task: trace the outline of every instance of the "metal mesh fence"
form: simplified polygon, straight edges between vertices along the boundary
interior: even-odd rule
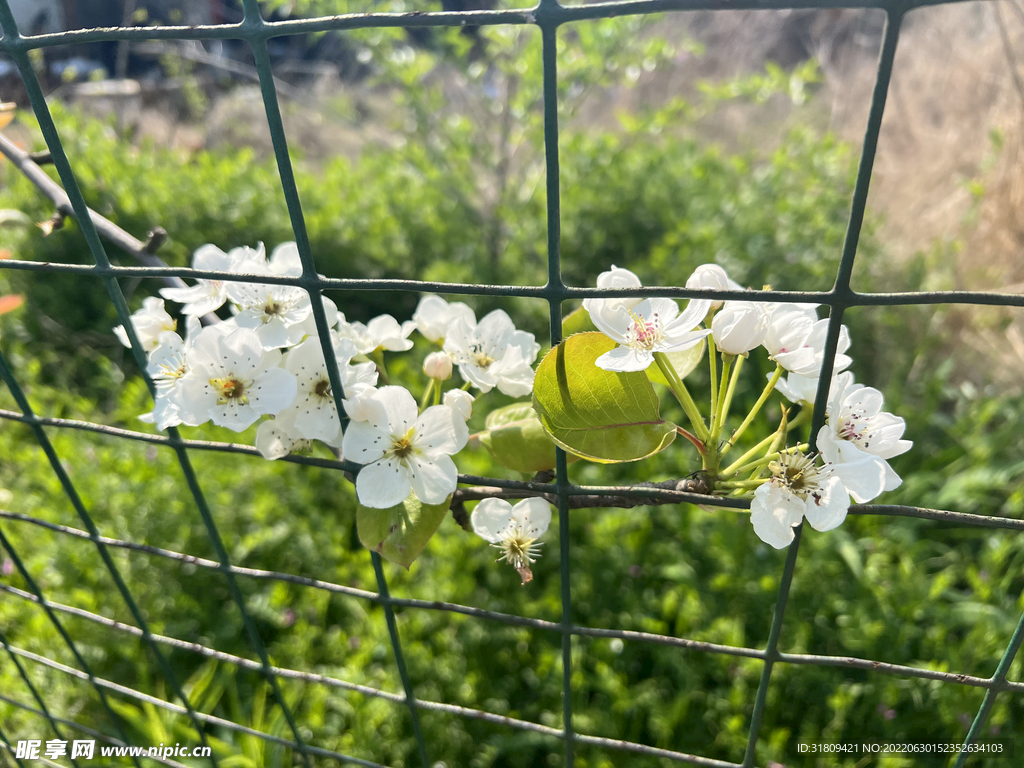
[[[135,332],[119,281],[123,278],[202,278],[299,286],[308,292],[339,411],[343,392],[322,298],[323,290],[429,292],[542,298],[549,304],[551,344],[561,340],[561,304],[568,299],[616,296],[750,298],[736,291],[698,291],[668,286],[613,290],[568,286],[561,279],[556,38],[559,27],[569,22],[669,11],[852,7],[878,8],[887,18],[844,246],[834,286],[825,292],[764,291],[759,297],[771,301],[821,303],[831,310],[822,372],[832,371],[845,310],[857,306],[955,303],[1024,306],[1024,296],[994,292],[859,293],[851,289],[851,276],[864,217],[868,187],[902,20],[908,11],[934,2],[791,0],[626,0],[570,7],[546,0],[529,9],[467,12],[367,13],[267,23],[256,0],[245,0],[242,23],[209,26],[90,29],[28,37],[20,35],[7,0],[0,0],[1,50],[15,61],[66,194],[65,207],[79,222],[94,262],[91,266],[10,260],[0,262],[4,269],[70,273],[103,282],[129,337],[136,362],[144,373],[148,359]],[[566,765],[572,766],[577,743],[704,766],[753,766],[773,668],[778,664],[826,665],[983,688],[986,695],[963,742],[969,745],[978,739],[998,694],[1024,694],[1024,683],[1006,680],[1011,664],[1024,639],[1023,616],[991,677],[985,678],[851,657],[781,653],[779,640],[801,541],[800,527],[788,551],[766,648],[737,647],[649,633],[577,626],[572,620],[568,512],[572,496],[613,495],[746,508],[746,502],[661,489],[582,486],[569,482],[565,452],[558,450],[554,485],[460,476],[460,482],[502,486],[549,497],[558,507],[562,619],[558,623],[450,603],[392,597],[378,553],[371,552],[378,592],[279,572],[233,566],[192,464],[192,451],[217,451],[259,456],[250,446],[183,439],[173,427],[164,436],[35,415],[7,360],[0,354],[0,373],[21,411],[0,411],[0,417],[29,425],[85,529],[51,523],[10,511],[0,511],[4,524],[32,525],[93,543],[134,621],[134,626],[48,600],[0,527],[0,541],[29,590],[0,585],[0,593],[40,605],[76,660],[77,669],[10,645],[1,631],[0,641],[34,701],[30,704],[2,692],[0,701],[41,717],[59,739],[77,731],[109,744],[129,744],[124,731],[104,735],[50,712],[43,695],[31,681],[24,662],[42,665],[90,683],[117,729],[118,723],[107,696],[129,697],[188,717],[206,746],[206,726],[216,726],[287,746],[308,766],[317,758],[331,758],[348,765],[378,764],[308,744],[278,681],[297,680],[381,698],[406,707],[423,766],[438,756],[424,738],[418,717],[421,710],[446,713],[561,740]],[[325,278],[317,273],[294,177],[267,46],[272,37],[361,28],[490,25],[536,25],[542,34],[547,213],[548,282],[542,286],[456,284],[408,280]],[[303,268],[301,277],[251,275],[159,266],[119,266],[112,264],[74,174],[30,60],[31,51],[75,42],[237,38],[248,43],[254,56],[281,181]],[[573,726],[571,637],[575,635],[652,643],[679,649],[762,660],[763,668],[750,716],[747,748],[735,763],[576,732]],[[418,699],[405,663],[394,608],[447,612],[561,635],[563,726],[558,728],[456,705]],[[213,560],[101,535],[47,435],[46,427],[90,431],[172,449],[217,557]],[[377,603],[383,608],[403,695],[314,673],[273,666],[239,587],[239,579],[279,581]],[[258,663],[192,642],[153,633],[111,555],[111,550],[131,550],[221,573],[239,610]],[[166,657],[168,649],[184,650],[262,674],[287,720],[289,739],[196,711]],[[151,651],[179,705],[95,676],[60,618],[71,615],[141,639]],[[890,505],[852,506],[851,514],[907,516],[1016,531],[1024,530],[1024,520]],[[817,391],[811,435],[824,425],[829,376],[823,374]],[[356,473],[358,466],[342,461],[292,455],[286,460]],[[0,730],[0,741],[18,765],[8,735]],[[964,751],[955,762],[960,767],[968,756]]]

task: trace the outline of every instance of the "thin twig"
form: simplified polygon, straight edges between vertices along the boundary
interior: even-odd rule
[[[45,172],[30,155],[19,148],[9,139],[0,134],[0,153],[7,157],[15,168],[19,171],[52,202],[61,216],[77,218],[67,194],[64,189]],[[151,231],[148,242],[142,242],[112,222],[90,209],[90,216],[100,236],[113,244],[145,266],[150,267],[167,268],[167,264],[153,253],[168,235],[162,227],[156,227]],[[160,279],[166,286],[176,288],[189,287],[180,277],[165,276]],[[204,325],[215,324],[219,319],[212,312],[200,318]]]

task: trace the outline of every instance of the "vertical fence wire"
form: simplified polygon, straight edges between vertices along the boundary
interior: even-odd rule
[[[954,768],[961,768],[971,754],[967,749],[978,739],[991,711],[999,692],[995,687],[986,690],[982,703],[963,743],[964,748],[958,756]],[[1024,614],[1022,614],[1014,633],[991,679],[1000,682],[1005,681],[1012,663],[1024,640]]]
[[[117,732],[124,743],[130,743],[119,718],[114,712],[110,705],[105,692],[98,683],[89,665],[79,651],[76,645],[59,620],[54,612],[45,601],[38,585],[27,570],[13,547],[0,527],[0,544],[8,553],[17,570],[29,587],[30,591],[35,594],[49,619],[71,651],[81,669],[85,673],[100,699],[102,705]],[[133,756],[132,760],[137,768],[142,768],[137,758]]]
[[[11,755],[10,759],[14,761],[19,767],[24,768],[24,764],[20,758],[18,758],[13,746],[6,733],[2,727],[0,727],[0,740],[6,747],[7,752]]]
[[[62,733],[37,689],[29,677],[20,660],[11,649],[4,632],[0,629],[0,642],[3,646],[12,662],[14,663],[18,671],[19,675],[25,683],[33,698],[39,706],[45,718],[49,723],[55,734],[58,739],[65,739]],[[72,765],[78,768],[78,763],[76,759],[71,758]]]
[[[561,276],[560,180],[559,151],[557,45],[559,27],[558,12],[560,6],[557,0],[541,0],[536,15],[542,38],[542,69],[545,171],[548,280],[545,289],[549,310],[550,339],[552,348],[562,340],[562,318],[561,305],[566,287]],[[566,452],[556,446],[556,470],[555,485],[559,526],[562,684],[563,714],[563,742],[564,764],[569,768],[575,764],[575,731],[573,725],[572,680],[572,636],[570,532],[568,498],[569,475]]]

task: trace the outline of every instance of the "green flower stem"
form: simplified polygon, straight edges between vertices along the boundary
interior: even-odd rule
[[[783,454],[789,454],[799,452],[806,452],[808,448],[807,443],[771,453],[757,460],[741,466],[736,469],[734,473],[739,474],[764,466],[777,459]]]
[[[731,465],[721,471],[720,476],[727,477],[737,473],[739,467],[743,466],[762,450],[770,446],[777,436],[775,432],[753,447],[745,453]]]
[[[722,482],[717,484],[719,487],[740,490],[751,489],[755,489],[769,480],[769,478],[764,478],[763,479],[736,481],[730,481]]]
[[[717,367],[718,350],[712,336],[708,335],[707,339],[710,374],[711,403],[710,410],[710,434],[712,441],[718,432],[717,410],[719,399],[719,381]],[[724,375],[724,365],[723,367],[723,377]]]
[[[434,378],[432,382],[434,386],[434,399],[433,403],[435,406],[440,404],[441,402],[443,383],[441,379]]]
[[[726,396],[728,395],[732,382],[730,378],[730,369],[736,356],[723,353],[722,358],[723,361],[717,406],[713,419],[713,425],[711,438],[713,442],[718,442],[718,438],[724,428],[725,420],[728,416]]]
[[[719,406],[721,415],[718,421],[721,430],[728,416],[741,369],[745,358],[741,356],[733,356],[732,361],[733,367],[732,372],[724,398],[720,397]],[[725,375],[723,371],[723,380]]]
[[[385,364],[383,350],[379,348],[371,352],[371,356],[376,365],[378,374],[383,381],[385,385],[390,385],[390,381]]]
[[[468,381],[467,380],[461,388],[463,391],[467,391],[471,388],[472,384],[472,383]]]
[[[810,421],[813,411],[813,407],[805,405],[793,420],[789,422],[786,429],[787,433],[795,428],[804,424]]]
[[[431,395],[435,389],[436,381],[432,378],[422,396],[419,405],[419,412],[422,413],[426,408]]]
[[[700,440],[706,443],[709,436],[708,430],[691,396],[666,355],[660,352],[653,352],[654,358],[691,423],[695,432]]]
[[[776,370],[753,407],[739,427],[722,449],[721,455],[725,455],[742,435],[746,429],[756,416],[770,395],[781,376],[784,369],[781,365],[777,365]]]

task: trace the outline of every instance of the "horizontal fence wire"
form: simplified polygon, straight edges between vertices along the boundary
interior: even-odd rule
[[[568,286],[561,279],[556,50],[558,28],[565,23],[668,11],[722,10],[721,0],[635,0],[568,6],[546,0],[531,9],[390,14],[371,13],[271,22],[262,19],[256,0],[244,0],[245,19],[239,24],[205,26],[87,29],[29,37],[18,35],[7,0],[0,0],[1,50],[17,63],[75,217],[79,220],[95,264],[83,265],[4,260],[0,268],[74,274],[102,279],[111,296],[144,376],[146,357],[132,325],[118,278],[200,278],[300,286],[309,293],[335,396],[341,398],[322,298],[322,291],[397,291],[538,298],[548,301],[552,345],[561,339],[561,302],[589,297],[662,296],[679,298],[750,299],[750,292],[689,289],[671,285],[616,290]],[[33,525],[94,543],[119,587],[123,583],[105,547],[129,550],[218,571],[227,579],[259,662],[149,631],[126,586],[121,592],[138,627],[47,600],[0,530],[0,538],[32,591],[0,584],[3,594],[39,605],[62,635],[79,662],[79,670],[2,642],[40,708],[35,708],[0,694],[0,700],[46,719],[58,735],[58,724],[90,733],[110,744],[126,743],[50,714],[18,659],[24,659],[91,683],[105,705],[105,689],[190,717],[204,740],[204,725],[214,725],[286,746],[306,757],[329,757],[351,765],[379,765],[304,743],[277,678],[320,684],[393,702],[408,709],[421,763],[429,765],[428,750],[419,724],[418,709],[438,711],[550,736],[564,741],[565,765],[573,765],[575,744],[625,751],[702,766],[753,766],[773,667],[776,663],[841,667],[984,688],[987,694],[963,743],[978,739],[998,692],[1024,693],[1024,683],[1006,680],[1009,668],[1024,639],[1023,615],[991,679],[851,657],[785,653],[779,649],[786,605],[801,543],[800,527],[788,554],[765,649],[742,648],[651,633],[577,626],[572,622],[569,563],[568,511],[573,497],[631,497],[654,503],[689,503],[746,509],[749,503],[662,488],[583,486],[569,482],[565,453],[558,449],[555,483],[515,482],[460,474],[459,483],[504,489],[507,495],[543,495],[559,507],[561,621],[555,622],[437,601],[391,597],[379,555],[372,553],[378,593],[290,574],[231,565],[188,458],[189,449],[259,456],[252,446],[184,439],[173,429],[165,436],[76,421],[34,415],[3,358],[4,379],[23,412],[0,411],[0,419],[23,422],[31,427],[88,531],[81,530],[0,509],[0,520]],[[316,273],[279,108],[266,43],[272,37],[376,27],[473,26],[521,23],[540,27],[542,38],[549,281],[543,286],[461,284],[411,280],[327,278]],[[32,50],[84,42],[164,40],[171,39],[241,39],[248,43],[254,55],[281,180],[303,268],[299,277],[237,274],[166,266],[124,266],[111,264],[76,181],[26,54]],[[763,663],[742,763],[733,763],[575,732],[572,721],[571,636],[656,643],[688,650],[758,659]],[[562,634],[563,724],[557,728],[454,705],[416,699],[405,665],[394,608],[442,611]],[[218,555],[217,561],[99,535],[62,468],[43,427],[75,429],[172,447]],[[381,604],[404,693],[393,693],[319,674],[273,666],[241,598],[235,576],[286,582]],[[157,645],[191,652],[265,675],[293,734],[292,741],[193,710],[169,668],[160,665],[184,706],[93,676],[55,614],[70,615],[146,641],[161,660]],[[763,291],[760,300],[817,303],[829,307],[829,327],[822,373],[833,369],[843,315],[849,307],[942,304],[1024,306],[1023,295],[997,292],[942,291],[906,293],[859,293],[850,284],[901,21],[907,11],[941,2],[735,0],[727,9],[874,8],[885,11],[887,20],[848,227],[835,283],[830,291]],[[914,517],[952,524],[1024,531],[1024,520],[893,505],[853,505],[851,514]],[[356,474],[359,465],[297,455],[286,460]],[[820,376],[811,434],[824,424],[828,376]],[[120,722],[107,707],[114,728]]]

